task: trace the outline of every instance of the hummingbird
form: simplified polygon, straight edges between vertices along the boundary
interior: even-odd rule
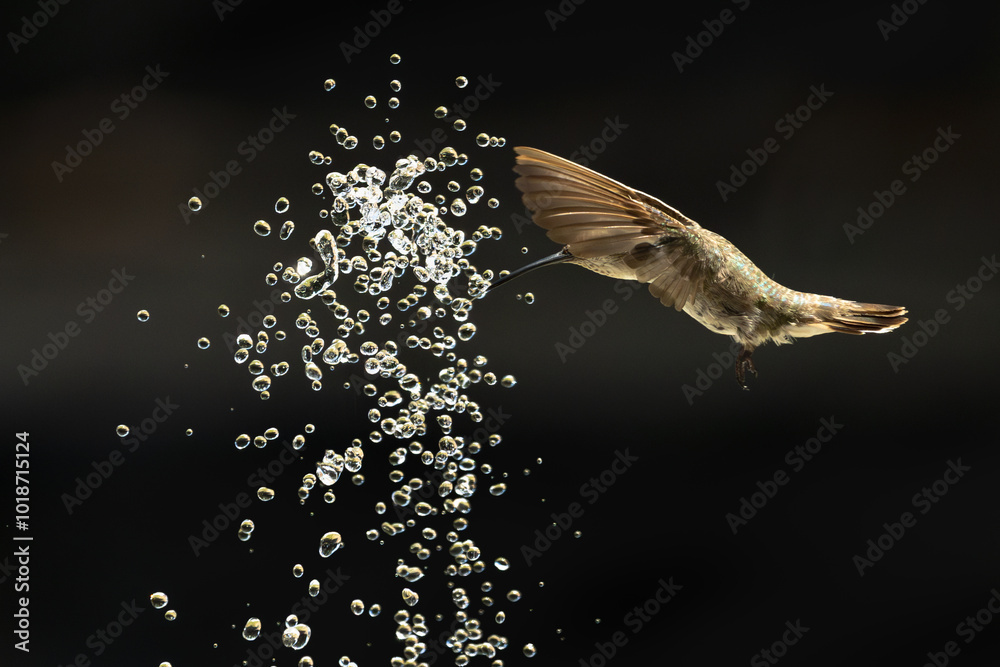
[[[546,230],[549,239],[563,245],[559,251],[497,278],[487,291],[536,268],[564,262],[578,265],[605,276],[648,284],[650,293],[666,306],[684,312],[715,333],[731,336],[741,346],[735,364],[737,383],[747,391],[746,372],[758,373],[751,357],[757,347],[771,340],[778,345],[833,331],[855,335],[889,332],[907,322],[905,307],[860,302],[792,290],[772,280],[730,242],[657,199],[574,162],[534,148],[516,146],[516,184],[535,223]]]

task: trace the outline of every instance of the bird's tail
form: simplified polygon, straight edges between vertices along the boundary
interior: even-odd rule
[[[812,326],[820,326],[830,331],[850,334],[883,333],[892,331],[906,322],[908,318],[903,316],[908,312],[905,308],[897,306],[839,300],[834,307],[820,311],[818,321]]]

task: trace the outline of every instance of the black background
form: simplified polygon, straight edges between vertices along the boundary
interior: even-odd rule
[[[516,224],[523,214],[511,176],[512,146],[530,145],[568,156],[588,145],[600,148],[589,166],[661,198],[736,244],[770,276],[796,289],[908,307],[911,322],[886,336],[826,336],[754,355],[760,374],[745,393],[715,360],[730,344],[640,292],[627,300],[613,281],[568,265],[545,269],[475,304],[478,333],[463,354],[486,354],[494,371],[519,379],[514,389],[474,385],[469,396],[502,416],[502,443],[478,458],[495,472],[481,476],[468,531],[488,561],[506,555],[511,570],[454,579],[443,574],[447,554],[434,554],[417,589],[434,638],[452,622],[448,583],[468,588],[476,617],[484,577],[495,584],[483,626],[510,639],[503,664],[603,665],[597,646],[624,635],[609,664],[745,664],[782,637],[787,621],[810,628],[780,664],[924,664],[951,640],[961,649],[952,664],[985,664],[998,655],[1000,621],[989,622],[969,643],[956,626],[985,607],[1000,582],[996,469],[997,289],[986,259],[996,254],[998,11],[943,3],[903,3],[914,13],[885,39],[877,23],[893,14],[889,2],[853,12],[830,4],[712,2],[652,8],[618,2],[510,4],[405,2],[384,28],[372,21],[387,5],[244,2],[227,12],[210,3],[67,3],[15,52],[8,36],[40,9],[36,2],[14,2],[4,10],[0,269],[4,470],[11,470],[17,431],[31,437],[31,655],[4,648],[16,665],[69,665],[81,655],[93,665],[236,665],[254,648],[238,635],[247,616],[259,616],[273,631],[313,578],[338,565],[349,579],[309,621],[314,635],[306,651],[324,666],[346,654],[360,665],[382,664],[402,651],[391,620],[403,583],[392,575],[416,531],[372,545],[363,534],[383,521],[372,509],[392,491],[386,454],[397,443],[368,444],[363,487],[340,481],[334,506],[293,501],[298,481],[327,446],[340,450],[372,429],[365,417],[372,400],[340,388],[348,376],[328,372],[323,391],[311,392],[298,364],[264,404],[222,338],[272,292],[262,279],[272,263],[310,254],[304,243],[322,225],[309,186],[325,175],[305,158],[313,148],[330,154],[338,171],[364,161],[386,169],[438,127],[486,173],[483,185],[501,208],[474,207],[461,224],[501,226],[506,234],[475,255],[479,267],[510,268],[555,249],[538,228]],[[278,454],[274,447],[236,452],[233,437],[275,426],[288,438],[315,423],[301,461],[275,483],[279,499],[241,511],[258,525],[251,542],[238,542],[235,522],[196,557],[188,541],[240,494],[256,490],[247,477]],[[726,518],[780,469],[790,479],[734,536]],[[917,522],[860,577],[853,560],[908,510]],[[253,220],[279,220],[271,207],[278,196],[289,196],[299,229],[288,242],[252,234]],[[724,201],[716,185],[771,136],[781,147]],[[235,158],[243,170],[188,222],[178,207]],[[843,228],[898,178],[907,190],[852,243]],[[460,134],[430,111],[461,102],[483,79],[495,82]],[[528,566],[521,550],[575,501],[585,512]],[[105,117],[115,128],[61,181],[52,168]],[[124,120],[116,116],[111,102],[141,82],[147,66],[169,73]],[[728,7],[736,18],[680,71],[672,58]],[[295,117],[250,163],[237,147],[269,122],[275,108]],[[915,183],[901,169],[948,128],[959,137]],[[177,407],[133,450],[114,434],[118,423],[141,427],[160,399]],[[970,469],[923,515],[911,500],[959,460]],[[842,425],[811,461],[795,472],[784,455],[817,435],[824,419]],[[80,329],[37,375],[22,379],[23,366],[71,321]],[[64,498],[115,451],[122,463],[69,513]],[[833,94],[788,138],[774,124],[806,102],[814,85]],[[123,268],[134,279],[91,319],[80,307]],[[639,629],[629,613],[671,580],[683,588]],[[608,469],[618,451],[638,460],[596,497],[581,486]],[[133,599],[143,611],[110,643],[95,639]],[[3,560],[4,628],[15,611],[15,562]],[[290,323],[302,304],[280,305],[278,314],[293,340],[279,353],[294,363],[300,335]],[[339,529],[347,546],[327,562],[316,556],[318,535]],[[353,155],[336,147],[328,124],[345,124],[362,140]],[[167,591],[179,619],[169,624],[147,601],[153,590]],[[471,141],[480,130],[507,138],[506,148],[478,149]],[[404,141],[374,152],[370,136],[401,128]],[[402,80],[401,107],[389,113],[383,104],[391,78]],[[350,615],[355,597],[385,609],[377,619]],[[3,523],[14,522],[14,481],[7,474]],[[348,60],[343,50],[367,27],[373,38]],[[599,328],[585,325],[609,298],[614,310]],[[975,295],[959,307],[952,290],[971,281]],[[498,499],[485,493],[506,472],[509,491]],[[621,129],[608,143],[595,141],[610,121]],[[274,664],[292,666],[301,655],[284,649]],[[893,367],[908,341],[917,354]],[[520,652],[529,641],[540,651],[530,662]],[[214,313],[223,301],[234,310],[228,321]],[[360,102],[369,93],[381,101],[373,112]],[[514,298],[526,289],[536,294],[532,306]],[[510,619],[500,627],[489,620],[501,608]],[[517,604],[503,599],[511,587],[524,593]],[[290,576],[296,561],[307,567],[303,580]],[[948,321],[929,329],[938,310]]]

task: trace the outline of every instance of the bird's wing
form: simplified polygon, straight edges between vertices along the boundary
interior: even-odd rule
[[[698,258],[690,241],[686,239],[671,238],[658,245],[644,245],[633,250],[625,259],[626,264],[636,271],[636,280],[643,283],[649,283],[649,290],[652,295],[660,300],[662,304],[680,311],[703,289],[705,282],[705,263]]]
[[[637,281],[650,284],[650,292],[664,304],[681,311],[703,284],[703,268],[697,257],[698,225],[676,210],[657,199],[573,162],[540,150],[526,147],[516,147],[516,165],[514,169],[520,176],[516,181],[526,207],[533,212],[534,222],[546,230],[550,240],[564,245],[573,256],[583,259],[592,259],[621,254],[626,265],[635,270]]]

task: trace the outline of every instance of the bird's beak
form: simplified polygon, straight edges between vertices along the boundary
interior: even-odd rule
[[[503,276],[494,281],[487,290],[487,292],[503,284],[532,270],[553,264],[564,262],[570,260],[573,256],[564,247],[557,252],[553,254],[534,261]]]

